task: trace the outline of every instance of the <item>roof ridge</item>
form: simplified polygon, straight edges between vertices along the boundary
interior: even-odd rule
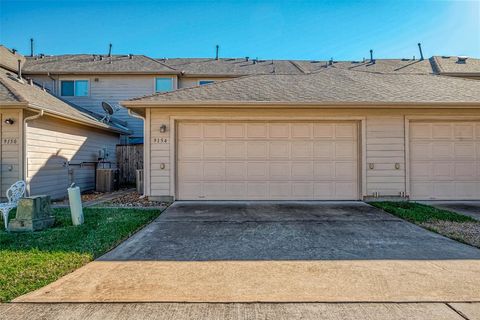
[[[17,99],[20,102],[28,103],[28,101],[14,88],[7,82],[9,81],[4,81],[5,79],[5,77],[1,76],[0,79],[2,83]],[[10,79],[13,81],[16,81],[12,79]],[[7,78],[8,80],[8,75]]]
[[[288,60],[288,61],[303,73],[306,74],[310,73],[308,72],[307,72],[298,64],[293,60]],[[304,61],[306,61],[305,59]]]
[[[174,71],[180,72],[178,70],[171,67],[155,59],[148,56],[141,54],[143,55],[139,55],[157,63]]]

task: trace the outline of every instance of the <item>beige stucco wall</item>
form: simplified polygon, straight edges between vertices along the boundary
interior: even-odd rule
[[[119,134],[83,125],[77,124],[49,116],[44,116],[35,120],[29,121],[26,130],[27,170],[27,178],[30,194],[49,194],[53,199],[66,197],[67,188],[73,181],[84,191],[94,188],[95,174],[94,165],[88,164],[81,167],[73,164],[79,164],[83,161],[97,161],[99,149],[106,148],[109,155],[108,160],[112,162],[114,168],[116,164],[115,147],[119,140]]]
[[[176,191],[175,180],[175,122],[183,120],[264,120],[270,119],[287,120],[345,120],[356,121],[360,123],[360,173],[359,190],[363,190],[360,196],[371,196],[377,192],[381,196],[398,196],[409,191],[408,178],[408,140],[406,127],[411,119],[471,119],[480,120],[480,110],[468,109],[426,108],[422,109],[414,108],[406,109],[386,107],[380,108],[279,108],[272,107],[266,108],[235,108],[231,107],[219,108],[147,108],[145,151],[145,191],[147,196],[175,196]],[[162,124],[168,125],[167,132],[161,134],[159,129]],[[374,169],[369,169],[371,163]],[[161,169],[162,163],[166,166]]]
[[[23,169],[21,160],[22,156],[22,135],[23,113],[22,109],[16,108],[16,109],[3,106],[0,109],[0,136],[1,140],[0,149],[0,198],[4,198],[7,189],[15,182],[22,179],[22,175]],[[4,121],[9,118],[14,120],[14,125],[7,125]]]

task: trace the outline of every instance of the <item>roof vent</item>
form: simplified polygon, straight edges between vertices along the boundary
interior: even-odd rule
[[[374,64],[375,62],[374,58],[373,57],[373,51],[374,50],[370,49],[370,63]]]
[[[420,60],[424,60],[424,58],[422,48],[421,43],[418,43],[418,45],[420,56]]]
[[[101,55],[99,55],[99,60],[102,61],[103,60],[103,56]]]
[[[457,59],[457,63],[461,64],[465,64],[467,59],[468,59],[468,56],[458,56]]]
[[[133,59],[133,54],[130,54],[128,55],[129,59]]]
[[[249,62],[247,61],[249,61],[249,57],[247,57],[249,56],[245,57],[245,61]]]
[[[93,56],[93,61],[96,61],[96,55],[95,54],[91,55]]]
[[[112,45],[110,42],[109,47],[108,57],[111,57],[112,53]]]

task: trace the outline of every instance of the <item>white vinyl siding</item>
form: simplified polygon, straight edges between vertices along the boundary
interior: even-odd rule
[[[29,121],[27,128],[27,180],[30,186],[30,194],[48,194],[54,199],[62,198],[66,196],[68,186],[74,181],[83,191],[94,189],[95,174],[94,165],[88,163],[83,166],[73,165],[85,162],[98,161],[98,151],[106,147],[109,156],[108,160],[112,162],[114,168],[116,164],[115,153],[115,147],[119,140],[119,135],[110,132],[76,124],[48,116],[44,116],[38,119]],[[69,161],[72,165],[68,166]]]
[[[404,116],[368,116],[366,123],[366,151],[367,173],[367,194],[372,194],[376,192],[383,196],[399,196],[401,192],[405,191],[405,143]],[[394,166],[397,162],[399,165],[398,169]],[[368,166],[373,164],[373,170]]]
[[[0,198],[2,199],[6,197],[6,190],[14,183],[22,178],[22,172],[23,168],[21,159],[22,147],[22,135],[23,113],[21,109],[4,109],[6,110],[0,110],[0,172]],[[13,119],[15,122],[11,125],[5,124],[5,119]]]

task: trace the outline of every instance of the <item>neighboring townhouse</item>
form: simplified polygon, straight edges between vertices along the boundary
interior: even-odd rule
[[[433,57],[429,59],[372,59],[364,59],[360,61],[282,60],[265,60],[248,58],[192,58],[154,59],[141,55],[111,55],[78,54],[74,55],[44,56],[28,57],[22,72],[40,85],[45,87],[52,93],[68,101],[98,113],[103,114],[102,102],[118,105],[119,101],[160,92],[172,91],[181,88],[197,86],[250,75],[279,74],[298,75],[318,72],[327,68],[334,68],[379,73],[418,74],[440,74],[479,78],[479,59],[456,57]],[[121,106],[113,117],[132,130],[133,134],[122,139],[122,143],[143,143],[143,120],[135,115],[129,115],[126,109]]]
[[[42,55],[27,58],[22,72],[26,76],[33,79],[38,85],[43,86],[53,94],[80,107],[99,114],[104,114],[102,107],[102,102],[106,102],[116,107],[119,101],[145,95],[177,89],[177,76],[179,72],[160,62],[142,55],[112,55],[78,54],[74,55],[46,56]],[[143,122],[141,118],[129,115],[126,109],[120,106],[112,118],[123,122],[133,133],[129,136],[123,136],[122,143],[143,143]]]
[[[74,182],[84,191],[94,189],[96,168],[116,167],[115,146],[120,142],[120,136],[129,134],[130,130],[115,122],[101,122],[102,116],[57,98],[17,73],[18,61],[23,64],[24,58],[17,54],[13,54],[4,47],[0,47],[0,156],[0,198],[4,198],[6,190],[16,181],[24,179],[27,183],[27,190],[30,195],[46,194],[55,199],[66,197],[68,187]]]
[[[145,195],[155,199],[200,200],[356,200],[372,198],[450,199],[480,199],[480,81],[429,74],[365,72],[338,68],[321,68],[315,73],[295,75],[255,75],[123,101],[124,106],[145,117]],[[427,69],[429,60],[420,62]]]

